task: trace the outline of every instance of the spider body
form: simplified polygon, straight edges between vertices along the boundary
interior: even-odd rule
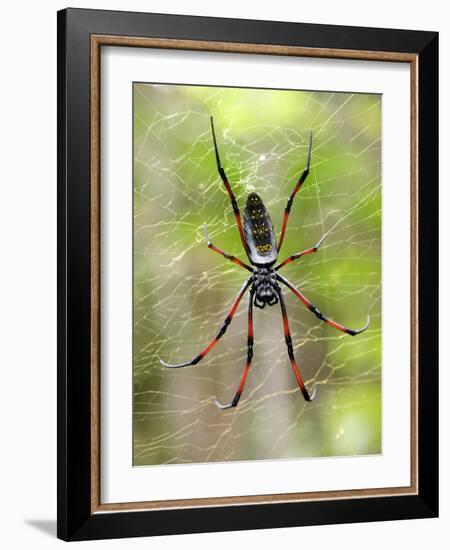
[[[244,212],[244,218],[243,229],[246,245],[246,250],[248,258],[253,265],[261,267],[266,266],[272,266],[276,261],[278,255],[275,234],[272,222],[269,214],[262,200],[257,193],[252,193],[248,196]]]
[[[279,286],[276,280],[276,273],[273,266],[276,261],[278,256],[275,233],[270,216],[262,200],[259,195],[255,193],[251,193],[247,199],[244,214],[243,231],[246,244],[246,252],[251,264],[255,266],[253,272],[254,274],[252,278],[253,302],[255,306],[262,309],[267,305],[271,306],[278,303],[277,290]]]
[[[364,326],[357,330],[348,328],[327,317],[305,296],[278,272],[282,267],[304,256],[317,252],[327,234],[323,236],[315,246],[290,256],[275,266],[284,238],[291,208],[296,195],[309,174],[312,140],[312,132],[310,132],[308,154],[305,168],[301,174],[287,202],[284,215],[280,237],[277,245],[274,228],[268,212],[260,196],[254,192],[248,195],[244,212],[244,222],[242,223],[240,212],[235,197],[220,160],[212,116],[211,118],[211,128],[218,172],[229,196],[244,249],[253,267],[249,266],[238,258],[219,249],[210,241],[206,226],[204,228],[208,247],[251,273],[237,295],[230,310],[216,336],[207,347],[190,361],[173,365],[160,360],[165,367],[180,368],[197,364],[210,352],[227,330],[246,291],[250,288],[248,306],[247,362],[239,386],[231,402],[225,405],[215,402],[222,409],[236,407],[241,397],[253,357],[253,306],[263,309],[267,305],[271,306],[280,303],[286,345],[291,365],[299,387],[306,401],[313,401],[315,394],[315,387],[309,393],[302,379],[294,354],[286,307],[280,283],[287,287],[316,317],[330,326],[344,333],[354,336],[366,330],[369,325],[369,318]]]

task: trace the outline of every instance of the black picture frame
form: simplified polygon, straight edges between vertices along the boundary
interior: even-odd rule
[[[434,517],[438,516],[438,33],[431,32],[322,25],[78,9],[58,11],[58,456],[58,537],[65,540],[79,540],[236,530]],[[92,486],[95,481],[92,466],[92,408],[91,268],[92,262],[91,235],[91,40],[92,35],[202,41],[339,50],[343,52],[394,52],[415,55],[417,60],[418,288],[418,423],[418,494],[361,498],[321,499],[309,501],[107,512],[95,513],[92,508]]]

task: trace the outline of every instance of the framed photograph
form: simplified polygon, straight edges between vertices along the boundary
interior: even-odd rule
[[[438,336],[437,245],[438,35],[431,32],[70,9],[58,12],[58,264],[59,268],[58,431],[58,537],[75,540],[431,517],[438,515]]]

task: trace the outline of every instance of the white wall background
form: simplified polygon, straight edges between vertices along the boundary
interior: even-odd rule
[[[20,548],[47,549],[65,544],[55,539],[56,497],[56,11],[67,6],[64,2],[33,3],[28,0],[15,4],[7,3],[2,7],[0,111],[0,247],[2,254],[0,274],[0,420],[1,427],[0,464],[0,538],[2,547],[10,549]],[[444,391],[450,384],[448,347],[441,346],[441,476],[441,519],[238,532],[82,543],[83,547],[136,548],[175,549],[181,545],[186,549],[261,547],[361,549],[369,550],[399,544],[413,550],[429,546],[443,548],[450,535],[450,479],[448,466],[450,458],[449,401]],[[448,132],[450,81],[450,22],[445,3],[438,0],[410,1],[407,5],[386,0],[363,2],[356,0],[322,0],[318,2],[294,2],[287,0],[248,2],[229,0],[225,3],[197,0],[188,4],[182,0],[124,1],[78,2],[75,7],[111,9],[352,25],[433,30],[440,31],[441,152],[447,152],[450,147]],[[448,243],[450,220],[447,211],[450,204],[449,169],[441,153],[441,281],[450,281]],[[441,286],[441,338],[444,344],[450,323],[443,316],[449,305],[449,289]]]

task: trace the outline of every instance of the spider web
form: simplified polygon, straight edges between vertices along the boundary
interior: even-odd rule
[[[369,94],[223,88],[135,83],[134,88],[134,465],[371,454],[381,452],[381,96]],[[293,205],[280,259],[314,245],[328,233],[319,251],[284,267],[281,272],[329,317],[353,329],[362,326],[370,312],[370,329],[352,339],[319,321],[288,289],[284,290],[297,362],[307,387],[317,384],[317,396],[313,403],[304,402],[288,360],[279,305],[254,311],[254,358],[239,407],[224,411],[215,407],[213,398],[229,403],[237,389],[246,359],[247,305],[244,297],[229,329],[208,356],[196,366],[180,369],[164,369],[158,359],[173,363],[189,361],[213,339],[248,273],[207,248],[202,227],[206,222],[213,244],[247,262],[237,230],[229,198],[216,169],[209,118],[213,114],[221,158],[242,212],[248,192],[257,191],[267,205],[278,236],[288,196],[305,165],[310,128],[314,132],[310,173]]]

